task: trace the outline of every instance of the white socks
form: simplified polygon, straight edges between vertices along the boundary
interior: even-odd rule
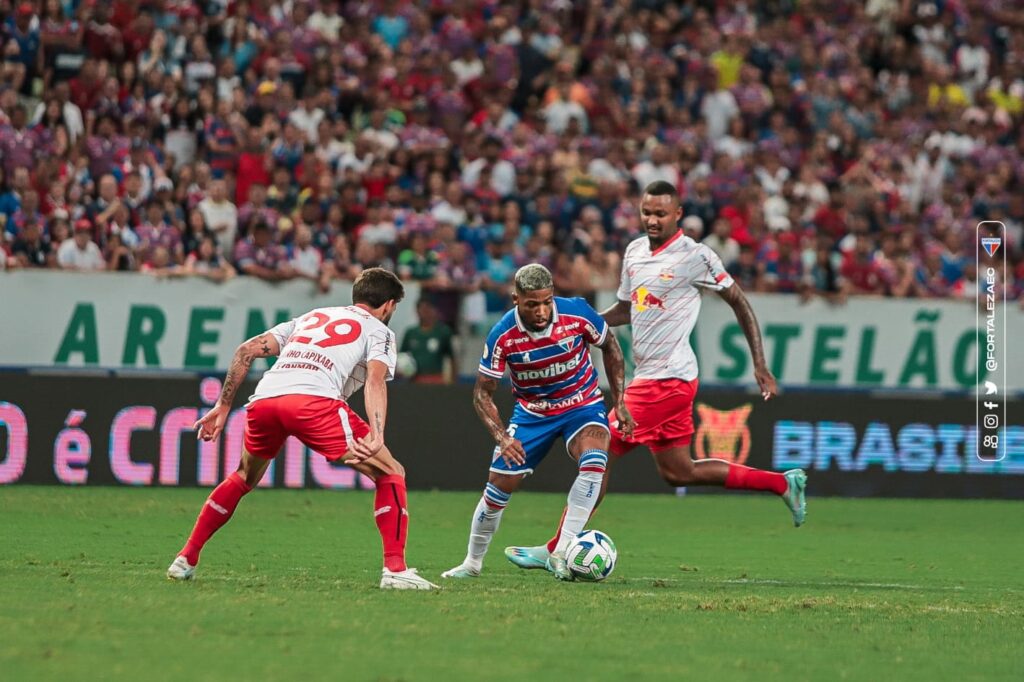
[[[466,559],[462,564],[467,567],[479,571],[492,538],[500,523],[501,516],[510,499],[511,495],[502,491],[492,484],[487,483],[483,496],[478,503],[473,516]]]
[[[569,492],[565,516],[555,551],[561,553],[565,552],[571,539],[582,531],[597,504],[607,463],[607,453],[602,450],[595,449],[582,452],[579,461],[579,473]]]

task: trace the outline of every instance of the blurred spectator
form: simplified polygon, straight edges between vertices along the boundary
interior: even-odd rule
[[[86,219],[81,219],[76,222],[73,237],[62,242],[57,250],[56,260],[60,268],[68,270],[91,271],[105,270],[107,264],[99,248],[91,239],[93,227],[90,221]]]
[[[253,226],[251,235],[236,245],[234,251],[234,260],[240,272],[271,282],[292,279],[295,275],[293,268],[289,263],[284,247],[273,242],[271,227],[261,220]],[[218,250],[221,245],[218,240]]]
[[[455,369],[454,364],[453,333],[451,328],[439,320],[438,311],[429,298],[421,298],[415,305],[419,323],[406,329],[401,342],[400,352],[409,353],[415,361],[417,370],[412,380],[417,383],[439,384],[440,383],[452,383]]]
[[[813,261],[806,267],[801,292],[805,300],[809,298],[816,293],[824,297],[831,302],[840,302],[844,294],[837,262],[839,254],[831,250],[826,242],[818,245],[813,252]]]
[[[629,3],[345,3],[329,0],[295,3],[72,3],[37,0],[6,3],[0,41],[0,218],[9,259],[46,266],[70,238],[69,227],[85,217],[111,269],[181,274],[180,259],[195,252],[211,230],[221,263],[251,249],[257,223],[268,233],[248,267],[295,256],[308,265],[320,254],[329,277],[348,278],[371,263],[392,266],[443,296],[442,315],[475,319],[503,305],[508,263],[547,262],[565,293],[586,294],[607,287],[608,265],[642,229],[636,214],[639,188],[654,178],[672,181],[682,195],[688,233],[703,238],[752,289],[838,295],[947,296],[970,290],[971,229],[979,220],[1002,220],[1007,226],[1007,294],[1019,297],[1024,263],[1024,27],[1002,3],[870,2],[862,9],[842,3],[749,3],[740,10],[726,4]]]
[[[210,195],[198,202],[198,207],[203,216],[207,227],[215,236],[217,240],[219,253],[224,257],[229,257],[233,252],[235,245],[235,238],[238,228],[238,214],[236,206],[227,199],[227,186],[225,180],[213,180],[210,185]]]
[[[328,252],[328,259],[326,266],[328,270],[333,278],[352,281],[358,276],[359,269],[354,263],[351,256],[348,238],[343,234],[337,234],[334,238],[332,245]]]
[[[662,180],[676,186],[678,191],[683,192],[683,184],[676,165],[669,162],[668,151],[665,146],[659,144],[652,149],[648,159],[642,161],[633,168],[632,174],[638,186],[642,188],[655,181]]]
[[[329,271],[325,267],[322,253],[313,244],[313,234],[307,225],[299,225],[295,230],[295,235],[289,263],[296,276],[314,281],[322,293],[329,290],[331,276]]]
[[[571,124],[575,124],[577,132],[587,133],[588,119],[586,111],[580,103],[572,100],[570,91],[571,87],[567,82],[558,86],[553,100],[543,108],[542,115],[546,123],[546,132],[556,135],[561,135],[569,129]]]
[[[713,230],[701,241],[714,251],[722,261],[724,267],[728,270],[739,258],[740,246],[731,236],[732,226],[731,222],[724,218],[713,221]]]
[[[497,137],[488,137],[484,142],[481,149],[481,156],[465,166],[462,175],[462,182],[465,187],[471,190],[477,188],[480,183],[481,176],[486,170],[489,174],[490,180],[489,187],[501,198],[511,195],[515,188],[515,170],[511,163],[500,158],[502,143]]]
[[[12,255],[17,259],[19,266],[37,268],[53,268],[56,264],[56,258],[49,241],[43,238],[42,228],[37,220],[31,220],[26,223],[12,243],[11,250]]]
[[[235,276],[235,270],[229,263],[222,259],[217,249],[216,239],[211,234],[206,234],[200,240],[196,249],[188,254],[182,269],[182,275],[197,275],[216,282],[223,282]]]
[[[113,232],[107,238],[104,253],[107,269],[111,271],[131,271],[137,268],[134,249],[123,241],[122,232]]]
[[[490,315],[497,315],[504,314],[511,305],[512,279],[517,268],[516,261],[513,254],[513,243],[500,235],[493,235],[488,239],[485,251],[479,260],[481,264],[480,270],[481,276],[480,285],[485,294],[486,312]]]
[[[762,283],[765,290],[770,292],[787,293],[798,293],[803,280],[803,266],[800,254],[798,250],[799,238],[791,232],[783,232],[777,235],[775,242],[775,248],[770,250],[765,257]]]
[[[6,59],[20,67],[14,84],[23,94],[27,94],[31,89],[33,80],[38,74],[38,67],[42,42],[35,14],[35,8],[33,2],[19,2],[12,16],[7,18],[7,29],[5,38],[9,37],[10,41],[7,45]],[[14,4],[9,2],[8,9]]]
[[[422,233],[412,233],[408,247],[399,256],[397,273],[404,279],[411,279],[424,282],[433,280],[437,273],[439,263],[439,259],[436,252],[429,248],[427,236]]]
[[[686,216],[682,221],[681,225],[683,233],[695,241],[699,242],[703,240],[705,230],[703,220],[697,216]]]
[[[738,258],[727,270],[731,277],[744,289],[750,291],[762,291],[762,266],[758,264],[755,250],[750,244],[740,245]]]
[[[856,235],[854,248],[845,255],[840,270],[843,291],[847,294],[864,294],[877,295],[884,292],[884,279],[874,256],[874,246],[872,238],[866,234]]]
[[[455,242],[446,253],[437,270],[435,277],[424,285],[431,294],[431,299],[438,309],[441,321],[456,329],[461,305],[465,295],[479,291],[480,281],[472,252],[464,242]]]
[[[145,217],[134,231],[138,241],[137,250],[142,256],[143,262],[147,262],[152,255],[152,251],[159,247],[165,250],[171,264],[183,264],[185,253],[181,230],[175,225],[168,223],[164,218],[163,210],[159,202],[153,200],[146,205]]]
[[[26,112],[24,106],[17,105],[10,114],[10,124],[0,129],[0,155],[3,159],[4,172],[9,176],[13,174],[16,168],[31,168],[43,150],[39,136],[36,131],[28,128]]]

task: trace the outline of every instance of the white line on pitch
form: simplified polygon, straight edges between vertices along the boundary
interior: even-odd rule
[[[643,577],[633,578],[625,577],[620,579],[629,582],[638,582],[657,581],[682,584],[717,584],[758,585],[788,587],[841,587],[887,589],[900,589],[930,591],[932,590],[961,591],[968,589],[962,586],[922,585],[891,583],[840,581],[790,581],[775,579],[749,579],[745,578],[731,579],[717,579],[695,578],[691,580],[661,577]],[[1002,588],[998,588],[1002,591],[1013,591]],[[987,589],[985,588],[970,588],[974,589]]]

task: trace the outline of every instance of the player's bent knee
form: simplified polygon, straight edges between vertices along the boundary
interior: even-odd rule
[[[239,462],[237,472],[243,476],[247,485],[251,487],[256,487],[262,479],[270,463],[270,460],[257,457],[251,454],[243,449]]]
[[[488,478],[488,483],[493,485],[503,492],[511,494],[517,491],[522,482],[523,476],[519,475],[508,475],[491,472]]]
[[[588,450],[596,449],[608,452],[610,445],[610,435],[608,430],[602,426],[596,425],[588,425],[579,431],[571,440],[568,447],[571,456],[575,459]]]
[[[381,450],[378,454],[371,459],[355,464],[350,465],[356,470],[368,476],[374,480],[382,476],[394,475],[398,476],[405,477],[406,472],[403,466],[399,463],[385,446]]]

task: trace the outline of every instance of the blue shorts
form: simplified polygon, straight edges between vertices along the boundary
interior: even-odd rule
[[[604,403],[590,405],[576,408],[555,416],[539,416],[526,411],[517,404],[506,432],[521,442],[526,454],[526,461],[520,465],[509,465],[500,455],[500,450],[496,447],[493,454],[490,471],[503,474],[522,475],[530,474],[547,454],[556,438],[563,437],[567,449],[573,437],[587,425],[596,425],[608,430],[608,421]]]

